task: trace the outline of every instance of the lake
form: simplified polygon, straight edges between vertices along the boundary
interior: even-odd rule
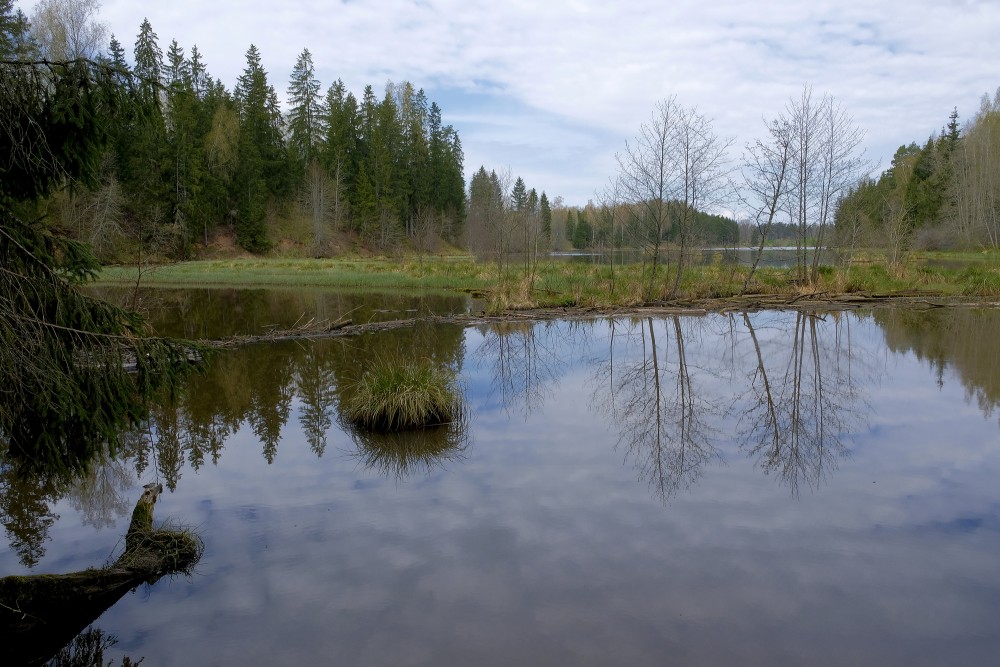
[[[127,595],[94,624],[119,641],[106,657],[142,659],[149,665],[312,664],[377,665],[943,665],[995,665],[1000,643],[1000,310],[884,309],[852,312],[771,312],[510,323],[487,326],[422,325],[351,338],[252,345],[219,353],[174,403],[154,407],[144,428],[126,436],[121,457],[105,462],[70,489],[44,493],[7,480],[1,486],[0,573],[64,572],[102,564],[116,551],[143,483],[164,483],[156,517],[194,526],[207,546],[193,576],[164,579]],[[145,293],[157,331],[195,337],[251,333],[312,318],[364,321],[477,310],[467,297],[339,294],[327,291],[162,290]],[[368,363],[389,354],[426,358],[455,369],[469,408],[468,420],[449,429],[390,438],[360,435],[342,421],[338,407]]]

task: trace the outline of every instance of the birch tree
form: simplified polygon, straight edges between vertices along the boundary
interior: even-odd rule
[[[766,138],[756,140],[751,144],[746,145],[742,160],[741,178],[742,182],[740,198],[750,211],[750,221],[755,229],[758,246],[742,288],[743,293],[747,291],[760,261],[769,231],[776,218],[783,212],[787,213],[785,206],[786,194],[790,186],[789,180],[793,137],[791,124],[784,117],[768,122]]]
[[[790,195],[793,223],[798,227],[797,277],[801,283],[812,283],[816,281],[827,225],[833,222],[837,201],[868,172],[869,165],[860,147],[865,135],[846,111],[832,96],[826,95],[815,101],[811,86],[805,86],[799,98],[790,100],[786,107],[785,118],[792,128],[792,173]],[[813,231],[816,236],[810,240]]]

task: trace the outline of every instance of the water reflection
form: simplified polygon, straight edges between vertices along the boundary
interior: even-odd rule
[[[618,444],[638,468],[640,477],[663,502],[695,483],[709,463],[722,461],[710,423],[719,410],[711,395],[698,386],[699,376],[689,368],[684,329],[700,322],[696,319],[675,317],[664,320],[644,319],[610,323],[609,350],[607,361],[598,365],[593,382],[595,387],[592,403],[601,409],[618,431]]]
[[[852,345],[853,313],[731,314],[723,318],[668,317],[566,322],[506,322],[478,328],[482,341],[475,349],[476,363],[488,370],[491,397],[505,410],[526,417],[543,409],[567,371],[593,357],[591,406],[605,417],[624,456],[637,468],[639,478],[664,502],[697,483],[708,467],[726,462],[721,446],[733,432],[741,453],[796,494],[803,485],[814,490],[851,453],[847,438],[867,428],[870,388],[884,371],[884,361],[867,346]],[[359,435],[339,419],[339,407],[371,358],[394,352],[425,357],[460,372],[465,358],[465,337],[460,327],[422,325],[349,339],[282,343],[220,352],[205,373],[192,379],[176,399],[154,406],[140,428],[121,434],[114,457],[100,455],[73,484],[18,473],[9,465],[0,465],[0,520],[21,563],[31,568],[44,556],[48,530],[58,517],[49,507],[66,496],[88,526],[107,527],[127,511],[126,493],[149,468],[173,491],[187,468],[196,472],[207,463],[218,465],[229,439],[246,424],[255,436],[264,459],[272,464],[280,454],[282,437],[294,415],[309,448],[318,458],[325,454],[331,433],[344,430],[355,446],[354,456],[361,465],[398,478],[462,459],[467,445],[467,426],[428,431],[392,442],[392,438]],[[933,365],[942,383],[946,368],[954,368],[970,399],[988,416],[1000,405],[1000,350],[993,343],[997,317],[993,311],[929,311],[885,310],[863,315],[881,325],[890,349],[913,352]],[[594,341],[606,339],[603,353]]]
[[[747,371],[748,390],[737,396],[741,448],[767,473],[774,473],[795,494],[802,482],[814,489],[838,464],[838,460],[849,454],[845,438],[866,428],[867,402],[860,382],[877,381],[880,370],[870,366],[855,375],[856,355],[850,344],[851,317],[838,313],[827,314],[797,312],[792,327],[784,326],[762,341],[749,315],[742,314],[742,323],[752,343],[754,355]]]
[[[936,372],[939,386],[944,387],[946,371],[953,368],[968,396],[986,416],[992,416],[1000,405],[1000,347],[997,343],[997,311],[993,309],[972,309],[916,311],[901,309],[875,311],[872,316],[884,332],[887,345],[893,352],[911,352],[918,358],[932,365]]]
[[[995,619],[996,495],[988,487],[998,466],[995,425],[969,416],[994,415],[1000,396],[1000,353],[994,343],[1000,315],[992,311],[876,311],[872,313],[767,313],[606,319],[576,322],[512,323],[469,329],[432,325],[346,339],[277,344],[225,351],[173,401],[153,409],[141,429],[121,436],[117,458],[102,461],[75,485],[23,478],[0,465],[0,514],[13,554],[24,567],[43,566],[77,549],[60,536],[59,524],[110,526],[139,478],[160,477],[193,519],[212,527],[207,576],[150,604],[109,614],[109,630],[132,629],[128,650],[151,656],[178,655],[157,621],[241,661],[238,638],[286,623],[297,626],[294,644],[306,663],[320,655],[349,664],[400,662],[408,648],[425,641],[427,662],[475,662],[510,634],[527,638],[511,656],[560,659],[569,650],[607,664],[619,648],[643,664],[673,656],[661,640],[668,633],[672,646],[723,647],[745,648],[764,665],[817,654],[810,636],[834,643],[824,624],[835,617],[868,642],[853,662],[898,662],[899,652],[878,653],[888,632],[904,643],[932,632],[942,647],[983,646],[984,619]],[[437,429],[389,438],[354,433],[340,418],[339,408],[371,359],[389,352],[420,356],[455,369],[465,384],[473,417],[459,430]],[[930,627],[906,611],[944,596],[972,622]],[[931,412],[941,409],[950,429],[963,431],[944,452]],[[648,633],[633,624],[638,615],[651,619]],[[919,388],[930,375],[931,396]]]
[[[543,408],[546,400],[558,383],[569,362],[584,345],[590,328],[580,322],[551,322],[512,321],[495,323],[477,328],[483,339],[476,349],[477,362],[488,367],[491,381],[491,394],[507,412],[519,412],[525,417]]]
[[[365,468],[383,476],[399,480],[416,475],[425,475],[435,470],[463,460],[465,451],[468,446],[468,419],[464,417],[452,424],[402,433],[375,433],[353,430],[351,436],[358,449],[351,455]]]
[[[39,563],[44,555],[49,530],[58,517],[49,507],[63,496],[64,490],[53,478],[36,475],[19,474],[11,464],[4,462],[0,464],[0,521],[3,525],[11,548],[25,567],[32,567]]]
[[[334,322],[350,318],[355,323],[413,318],[423,315],[448,315],[468,312],[482,307],[467,295],[444,292],[392,292],[314,288],[284,289],[265,289],[207,288],[203,289],[143,288],[136,293],[130,288],[109,286],[89,287],[90,292],[106,300],[142,310],[159,335],[193,339],[214,339],[237,335],[256,335],[275,328],[289,328],[309,320]]]

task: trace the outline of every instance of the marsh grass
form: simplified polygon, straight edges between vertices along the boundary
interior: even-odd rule
[[[478,268],[470,261],[446,260],[419,263],[386,259],[299,259],[268,258],[196,261],[162,265],[143,275],[141,284],[161,286],[233,286],[244,287],[257,286],[381,288],[459,289],[486,286],[486,281],[478,277]],[[136,268],[128,266],[104,267],[98,279],[101,283],[134,284],[137,278]]]
[[[988,267],[982,264],[973,264],[964,269],[959,276],[963,286],[962,291],[963,295],[972,296],[991,297],[1000,296],[1000,270],[996,267]]]
[[[376,360],[363,374],[345,405],[345,417],[358,428],[381,433],[395,432],[451,423],[462,418],[465,405],[457,388],[455,374],[446,367],[434,366],[430,362],[387,357]]]
[[[534,307],[634,307],[645,303],[677,300],[737,297],[744,293],[743,285],[750,268],[714,260],[684,270],[677,294],[670,294],[674,276],[672,264],[662,268],[649,294],[647,267],[637,264],[610,266],[551,261],[540,262],[531,274],[508,268],[500,273],[495,264],[478,263],[467,257],[445,256],[414,258],[383,258],[291,259],[275,257],[196,261],[160,266],[142,276],[142,284],[151,286],[324,287],[381,290],[462,290],[484,295],[489,314]],[[1000,264],[995,255],[969,255],[977,260],[969,266],[959,254],[953,266],[948,257],[910,257],[907,262],[889,266],[880,261],[861,260],[849,266],[823,266],[816,284],[803,285],[794,279],[794,269],[758,267],[745,292],[750,295],[798,294],[816,292],[830,294],[903,292],[915,289],[947,295],[991,297],[1000,293]],[[135,284],[135,267],[107,267],[100,273],[99,282]]]
[[[115,566],[149,572],[153,576],[168,574],[183,574],[190,575],[204,552],[204,541],[192,529],[176,525],[165,525],[156,529],[140,531],[132,537],[129,545],[116,562]]]

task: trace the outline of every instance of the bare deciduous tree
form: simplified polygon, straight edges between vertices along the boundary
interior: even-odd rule
[[[733,140],[720,138],[713,132],[711,120],[698,113],[696,109],[682,107],[673,96],[658,103],[650,122],[642,125],[638,136],[616,157],[619,167],[618,189],[624,202],[633,210],[632,227],[637,236],[636,240],[645,250],[650,266],[644,297],[647,301],[652,296],[662,247],[675,222],[679,254],[671,295],[677,294],[686,257],[692,243],[694,217],[699,208],[716,203],[725,185],[725,155]]]
[[[677,238],[679,249],[677,266],[671,296],[677,295],[684,266],[693,242],[693,229],[694,217],[697,212],[709,209],[718,204],[727,184],[726,155],[733,142],[732,139],[718,137],[714,132],[711,120],[698,113],[695,108],[681,109],[675,131],[675,141],[679,165],[679,198],[680,207]]]
[[[651,297],[660,259],[661,249],[670,227],[669,203],[676,197],[676,157],[673,144],[676,124],[681,111],[675,97],[671,96],[657,104],[649,122],[640,126],[639,134],[630,142],[626,142],[624,151],[616,155],[619,171],[618,186],[623,199],[632,209],[632,229],[650,264],[643,297],[647,300]],[[645,261],[642,274],[646,277]]]
[[[789,123],[792,133],[792,187],[789,191],[793,221],[799,228],[797,263],[798,279],[802,282],[813,282],[817,280],[826,227],[833,222],[836,204],[849,187],[866,175],[870,167],[860,148],[865,133],[855,123],[853,119],[831,95],[824,95],[818,102],[814,100],[811,87],[806,85],[798,99],[792,99],[786,106],[786,115],[778,120]],[[813,229],[816,235],[814,239],[808,238]],[[808,255],[811,240],[812,256]]]
[[[31,15],[31,34],[38,45],[43,58],[54,61],[66,61],[81,58],[94,58],[106,43],[107,24],[96,21],[101,5],[97,0],[40,0]]]
[[[988,96],[983,97],[980,111],[965,132],[956,152],[952,189],[954,194],[952,205],[949,212],[952,223],[968,245],[985,245],[996,248],[1000,246],[1000,88],[992,99]]]
[[[746,145],[741,169],[742,191],[739,196],[742,202],[751,212],[749,217],[758,238],[758,246],[742,288],[743,293],[748,289],[763,253],[764,246],[771,226],[782,211],[786,211],[786,193],[789,187],[790,165],[792,154],[792,127],[785,118],[779,118],[767,123],[767,137]]]

